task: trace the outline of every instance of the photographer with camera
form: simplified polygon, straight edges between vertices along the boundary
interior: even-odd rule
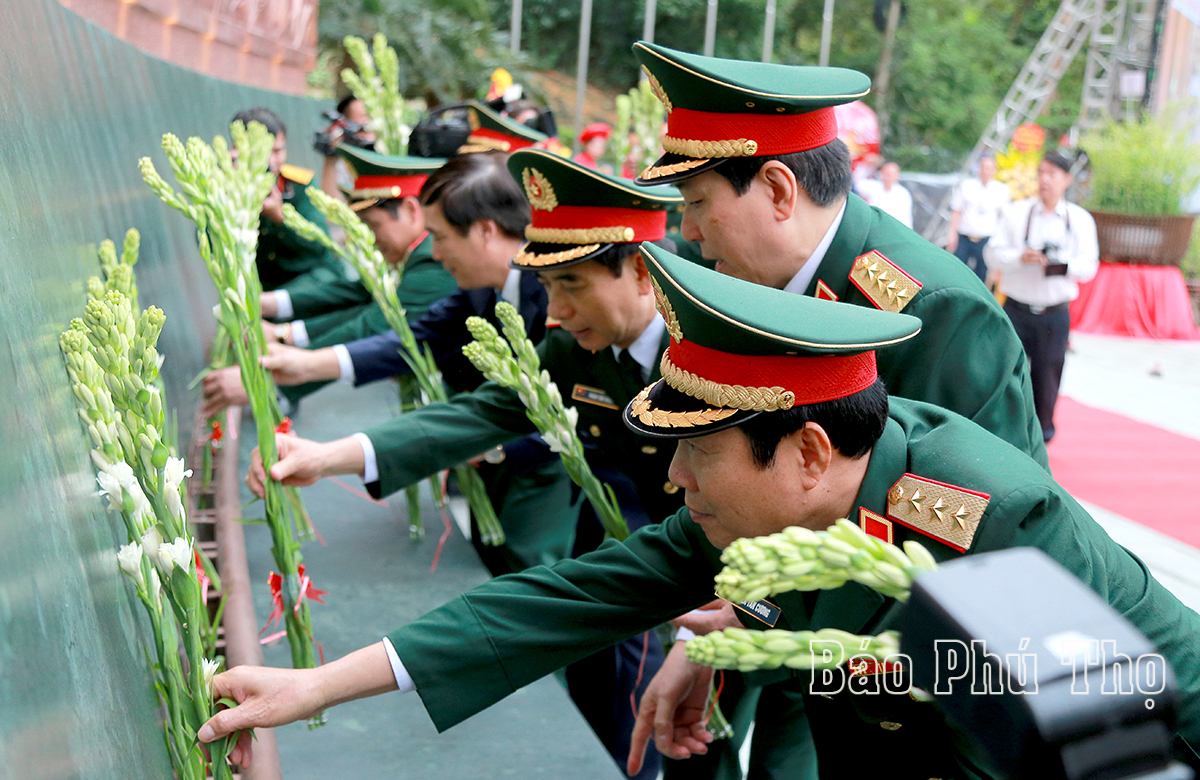
[[[336,154],[337,147],[342,143],[373,151],[375,134],[368,129],[369,117],[362,101],[350,94],[342,98],[333,111],[323,111],[322,116],[331,122],[327,128],[314,134],[313,146],[315,150],[325,157],[321,180],[322,190],[332,197],[345,200],[339,186],[352,187],[353,175]]]
[[[1072,160],[1059,151],[1046,152],[1038,168],[1038,197],[1018,201],[1005,208],[996,236],[985,248],[986,265],[1003,273],[998,289],[1008,297],[1003,305],[1029,358],[1035,408],[1042,428],[1044,441],[1048,443],[1055,434],[1053,418],[1068,342],[1070,324],[1069,303],[1078,296],[1078,283],[1090,281],[1098,270],[1099,252],[1095,222],[1086,209],[1065,200],[1065,194],[1072,181]]]

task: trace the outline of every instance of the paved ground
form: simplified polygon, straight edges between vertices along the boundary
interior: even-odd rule
[[[1073,332],[1061,392],[1084,404],[1129,417],[1192,438],[1200,438],[1200,342],[1157,341],[1095,336]],[[1086,507],[1117,541],[1141,557],[1160,581],[1192,608],[1200,611],[1200,550],[1090,503]],[[1195,472],[1200,487],[1200,463],[1196,463]]]
[[[495,706],[438,735],[416,694],[391,694],[341,705],[330,712],[328,725],[311,732],[299,723],[276,730],[284,776],[291,780],[404,778],[438,780],[515,777],[536,778],[618,778],[622,776],[557,681],[552,676],[526,687]],[[418,544],[410,543],[403,495],[390,496],[387,507],[376,505],[326,480],[303,490],[304,501],[328,545],[305,543],[305,563],[316,587],[327,590],[326,605],[313,605],[314,630],[329,661],[381,639],[383,635],[489,578],[473,549],[457,529],[449,536],[435,573],[429,571],[443,524],[425,489],[422,513],[428,536]],[[294,421],[299,435],[328,441],[360,430],[394,416],[395,384],[382,382],[357,390],[334,384],[305,399]],[[264,583],[271,566],[269,533],[263,525],[247,525],[246,536],[252,582]],[[267,666],[291,666],[286,640],[264,650]],[[253,435],[252,417],[245,415],[240,442],[243,463],[247,463]],[[268,589],[254,588],[255,606],[260,623],[271,611]],[[246,517],[262,517],[261,502],[245,507]],[[345,485],[361,490],[361,480],[347,477]],[[243,487],[243,501],[252,498]]]

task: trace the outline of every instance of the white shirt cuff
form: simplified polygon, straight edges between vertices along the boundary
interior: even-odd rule
[[[358,432],[353,434],[353,438],[359,443],[362,449],[364,458],[364,467],[362,478],[364,484],[370,484],[379,480],[376,455],[373,445],[369,437],[364,433]]]
[[[350,355],[347,347],[343,344],[337,344],[332,346],[332,348],[337,360],[339,368],[339,382],[353,386],[355,383],[356,376],[353,362]]]
[[[680,627],[676,629],[675,641],[680,642],[678,641],[687,642],[696,637],[696,635],[692,630],[686,627]]]
[[[274,319],[284,321],[291,320],[294,315],[294,308],[288,291],[284,290],[277,290],[272,293],[275,297],[276,313]]]
[[[408,673],[388,637],[382,638],[398,688],[401,693],[409,693],[415,691],[415,684],[411,677]]]
[[[294,320],[291,324],[291,336],[293,341],[293,345],[297,347],[307,347],[310,341],[304,320]]]

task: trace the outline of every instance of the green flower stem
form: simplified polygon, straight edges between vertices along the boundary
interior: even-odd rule
[[[490,323],[479,317],[468,318],[467,325],[475,340],[463,349],[464,353],[487,378],[516,392],[525,406],[527,415],[541,433],[552,451],[557,452],[572,479],[586,494],[608,535],[622,541],[630,535],[612,488],[597,479],[587,463],[582,444],[576,432],[577,410],[564,408],[560,392],[546,371],[542,369],[534,346],[525,335],[525,324],[516,309],[506,302],[496,304],[496,317],[501,321],[505,336],[501,337]]]
[[[415,404],[423,398],[431,402],[446,402],[448,397],[440,372],[428,348],[419,345],[406,319],[406,313],[396,293],[402,277],[403,261],[396,267],[390,267],[376,247],[374,235],[345,204],[314,188],[308,188],[308,194],[313,204],[329,223],[341,227],[347,236],[344,246],[334,243],[324,231],[300,215],[289,205],[284,206],[285,224],[304,238],[318,242],[353,266],[401,342],[400,354],[412,371],[416,387],[407,400]],[[474,516],[484,544],[497,545],[504,543],[504,534],[481,479],[473,466],[459,465],[455,470],[460,486]],[[435,499],[440,496],[440,487],[432,482]],[[412,507],[415,501],[410,501],[410,526],[412,521]]]

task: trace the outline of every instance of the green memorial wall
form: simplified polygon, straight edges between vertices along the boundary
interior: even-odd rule
[[[169,170],[158,141],[163,132],[207,137],[227,133],[228,121],[238,109],[263,104],[282,115],[290,130],[290,162],[310,168],[319,164],[308,143],[323,104],[217,81],[150,58],[49,0],[0,1],[0,465],[0,778],[165,778],[171,776],[137,636],[139,628],[115,562],[114,532],[102,508],[57,345],[58,335],[85,304],[84,281],[99,271],[94,248],[105,237],[120,241],[129,226],[142,232],[141,260],[136,268],[142,305],[160,305],[168,317],[158,350],[168,358],[163,370],[167,394],[178,415],[181,450],[186,448],[195,403],[186,386],[203,365],[203,348],[212,333],[215,294],[197,253],[192,225],[166,209],[141,181],[135,161],[148,153],[161,172]]]

